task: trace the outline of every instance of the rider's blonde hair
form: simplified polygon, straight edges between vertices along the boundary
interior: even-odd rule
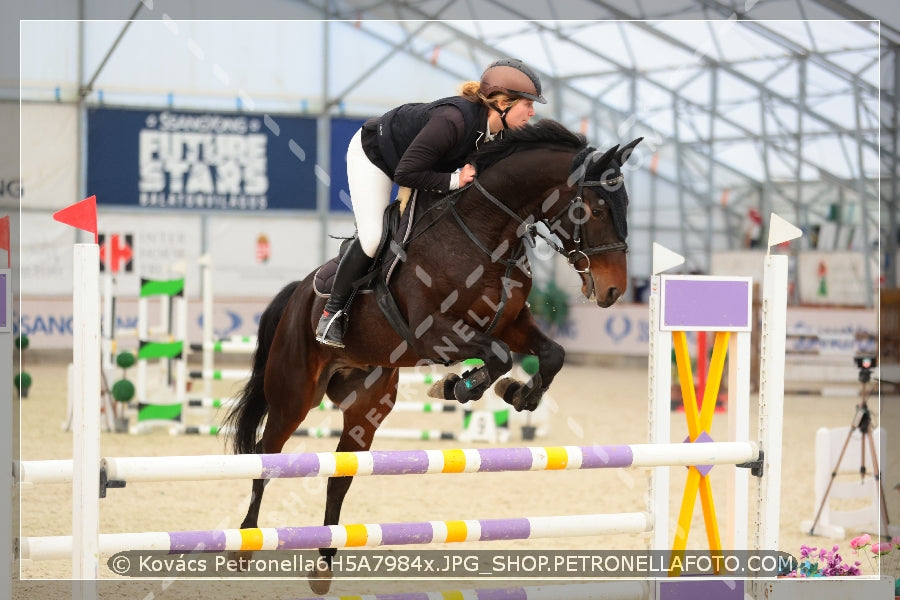
[[[459,95],[470,101],[481,103],[492,108],[499,109],[499,103],[504,102],[511,108],[517,104],[522,98],[511,96],[502,92],[495,92],[489,97],[485,97],[481,92],[481,83],[477,81],[469,81],[462,84]]]

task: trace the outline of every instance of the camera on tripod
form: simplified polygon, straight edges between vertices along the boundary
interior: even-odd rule
[[[825,490],[815,519],[809,531],[810,535],[814,535],[815,528],[821,516],[842,460],[855,430],[860,432],[861,454],[862,458],[859,471],[861,479],[865,480],[867,470],[865,462],[867,444],[873,463],[873,472],[874,480],[879,489],[880,495],[881,514],[883,531],[888,531],[890,524],[887,513],[883,486],[881,480],[881,474],[872,433],[872,415],[867,405],[867,399],[869,394],[868,385],[871,379],[871,370],[877,365],[877,357],[873,355],[859,355],[854,357],[854,362],[859,371],[860,391],[861,401],[856,407],[856,411],[845,441],[831,474],[831,478]]]
[[[859,370],[859,381],[862,383],[868,383],[871,379],[871,371],[877,364],[877,357],[869,355],[855,356],[853,361]]]

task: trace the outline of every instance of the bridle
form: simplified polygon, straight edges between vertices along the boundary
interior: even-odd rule
[[[624,241],[594,246],[586,245],[587,241],[582,238],[582,219],[574,219],[574,229],[571,236],[576,248],[568,251],[537,229],[537,223],[524,220],[482,186],[476,177],[471,184],[487,199],[521,225],[523,229],[521,237],[534,247],[536,237],[540,237],[555,251],[565,257],[576,272],[587,273],[590,267],[579,269],[576,264],[582,259],[589,260],[588,256],[617,251],[627,251],[628,246]],[[583,199],[584,188],[611,187],[621,185],[624,180],[623,174],[604,180],[586,180],[587,173],[585,169],[579,177],[576,195],[551,217],[541,219],[552,232],[555,225],[561,221],[562,217],[574,207],[584,211],[588,210]],[[493,256],[474,235],[462,221],[454,207],[450,207],[454,216],[467,235],[486,253]]]

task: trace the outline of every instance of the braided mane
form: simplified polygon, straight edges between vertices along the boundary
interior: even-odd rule
[[[470,162],[481,172],[503,159],[516,152],[529,149],[542,148],[557,148],[574,151],[578,151],[586,147],[586,141],[584,136],[574,133],[558,122],[550,119],[543,119],[532,125],[527,125],[521,128],[504,131],[502,136],[489,143],[483,144],[470,158]]]

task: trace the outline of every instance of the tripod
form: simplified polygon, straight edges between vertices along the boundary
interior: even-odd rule
[[[856,411],[849,431],[831,474],[831,478],[823,496],[815,518],[808,534],[813,535],[827,501],[839,467],[855,430],[859,430],[861,434],[861,455],[860,472],[861,482],[866,478],[866,447],[867,443],[871,453],[873,464],[873,477],[878,486],[880,497],[880,510],[884,535],[889,535],[888,531],[890,523],[887,511],[884,490],[880,477],[880,470],[873,437],[871,431],[871,414],[867,405],[869,390],[868,386],[871,378],[871,372],[868,368],[860,367],[859,380],[861,384],[860,398],[861,402],[856,407]]]

